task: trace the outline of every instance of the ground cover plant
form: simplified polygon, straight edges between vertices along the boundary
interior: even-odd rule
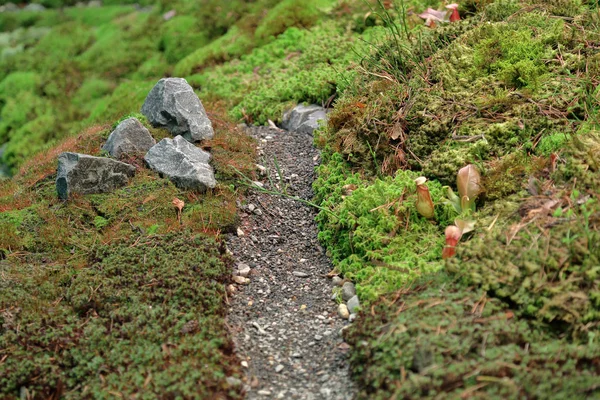
[[[336,83],[343,79],[336,72],[345,70],[352,60],[352,43],[356,38],[355,30],[348,30],[347,21],[355,16],[336,0],[312,0],[308,2],[265,0],[251,2],[241,1],[207,1],[200,3],[186,1],[166,2],[149,2],[136,6],[125,3],[111,3],[99,8],[78,7],[58,8],[69,3],[46,4],[55,8],[41,12],[25,11],[0,13],[0,143],[3,163],[13,174],[27,157],[37,152],[48,143],[75,134],[93,123],[110,123],[125,114],[138,111],[138,106],[154,83],[164,75],[185,77],[197,89],[201,98],[211,101],[224,101],[232,118],[254,123],[266,123],[267,119],[278,120],[286,106],[301,101],[324,103],[336,92]],[[175,13],[167,20],[162,16],[169,12]]]
[[[416,16],[432,4],[390,5],[384,1],[372,10],[389,32],[373,44],[356,69],[355,80],[336,101],[328,123],[314,138],[324,152],[315,187],[316,201],[334,213],[319,213],[320,236],[334,262],[335,271],[356,282],[363,305],[358,320],[345,336],[353,346],[352,368],[361,385],[360,398],[500,398],[594,397],[598,395],[598,283],[598,159],[598,53],[586,44],[597,39],[598,8],[583,2],[492,1],[459,3],[460,21],[437,20],[429,28]],[[461,207],[459,171],[467,167],[476,172],[479,190]],[[426,190],[433,208],[420,209],[420,190]],[[423,15],[424,20],[444,8],[441,3]]]
[[[0,299],[0,393],[7,398],[63,398],[127,396],[189,398],[241,398],[241,387],[229,385],[225,378],[240,376],[225,321],[226,297],[225,287],[230,278],[231,260],[226,253],[219,234],[234,229],[236,222],[236,170],[252,176],[254,171],[253,141],[228,120],[223,111],[210,110],[216,137],[203,145],[211,148],[219,185],[209,193],[201,194],[179,190],[169,181],[146,169],[141,158],[126,160],[137,166],[136,176],[129,185],[112,193],[73,197],[66,203],[57,199],[55,184],[57,155],[64,151],[75,151],[100,156],[100,149],[114,125],[93,126],[78,135],[64,140],[26,162],[12,180],[2,180],[0,192],[0,288],[2,292]],[[169,136],[168,132],[147,126],[156,139]],[[183,209],[178,212],[173,200],[183,201]],[[145,124],[143,115],[135,115]]]
[[[4,171],[13,178],[0,183],[0,393],[7,398],[148,397],[190,397],[239,398],[242,391],[224,378],[240,376],[224,321],[229,263],[219,236],[235,227],[240,175],[254,179],[254,145],[234,123],[278,123],[284,110],[301,101],[331,106],[328,123],[315,134],[315,143],[323,150],[314,188],[321,239],[338,273],[355,283],[362,305],[357,321],[345,332],[360,398],[593,398],[599,396],[600,354],[599,201],[599,12],[596,3],[579,0],[509,0],[463,1],[454,13],[438,0],[390,1],[277,0],[104,2],[103,8],[70,7],[70,2],[43,0],[48,11],[0,13],[0,152]],[[54,182],[57,155],[66,150],[96,155],[116,121],[138,112],[147,93],[161,76],[184,76],[202,97],[217,134],[202,145],[212,151],[219,187],[204,195],[184,192],[145,168],[142,159],[131,159],[138,169],[132,184],[111,194],[75,196],[65,204],[56,198]],[[465,168],[477,172],[480,189],[465,199],[456,175]],[[155,140],[168,136],[168,132],[148,127]],[[172,201],[185,203],[180,213]]]

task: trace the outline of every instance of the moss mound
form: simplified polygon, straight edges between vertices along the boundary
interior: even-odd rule
[[[179,190],[168,180],[145,168],[141,159],[127,159],[137,167],[136,177],[127,186],[110,193],[71,197],[68,202],[59,201],[55,192],[56,158],[62,151],[74,151],[97,155],[111,128],[107,126],[94,126],[47,149],[26,162],[13,179],[0,182],[0,292],[0,397],[12,399],[24,395],[29,398],[131,397],[154,398],[241,398],[241,387],[230,387],[225,378],[239,375],[225,322],[226,300],[225,286],[230,276],[230,261],[224,254],[220,233],[232,229],[236,223],[236,169],[252,177],[255,143],[217,111],[208,109],[214,120],[215,138],[203,145],[211,148],[219,186],[203,195]],[[185,204],[180,216],[172,203],[175,198],[183,200]],[[149,127],[156,140],[167,135],[166,131]]]
[[[232,345],[227,338],[223,317],[225,311],[223,283],[228,279],[228,264],[212,239],[187,232],[156,236],[135,236],[124,242],[98,246],[91,256],[89,267],[79,270],[49,262],[44,268],[4,261],[1,267],[4,276],[9,278],[2,283],[0,352],[4,361],[0,367],[0,392],[10,398],[20,392],[34,398],[62,397],[159,396],[194,398],[212,396],[238,398],[240,393],[226,385],[225,376],[237,373],[228,360],[232,352]]]
[[[514,398],[532,399],[545,398],[593,398],[600,395],[597,380],[600,373],[600,345],[595,341],[587,345],[572,344],[559,338],[550,326],[531,323],[516,316],[507,304],[495,298],[489,298],[484,290],[467,287],[442,274],[416,283],[412,286],[372,304],[371,310],[361,314],[361,323],[353,324],[345,336],[355,348],[352,356],[353,370],[362,386],[358,397],[362,399],[410,399],[471,398],[501,399]]]
[[[585,44],[597,35],[598,7],[577,1],[503,1],[462,3],[458,10],[463,20],[426,29],[415,15],[431,5],[424,2],[396,9],[381,1],[373,13],[384,25],[361,61],[353,80],[335,103],[328,125],[314,137],[325,153],[315,186],[316,200],[328,210],[319,213],[320,237],[332,256],[336,271],[356,282],[364,308],[346,334],[352,348],[352,368],[362,387],[359,398],[372,399],[405,398],[598,398],[600,310],[599,278],[600,236],[598,93],[594,83],[598,81],[597,52]],[[457,218],[474,223],[474,231],[462,232],[455,257],[443,262],[444,229],[458,216],[447,207],[445,184],[456,190],[458,170],[472,163],[481,174],[482,193],[477,195],[476,210],[463,212]],[[428,187],[436,210],[433,223],[416,213],[413,179],[421,175],[429,177]]]
[[[565,153],[566,161],[557,174],[558,180],[570,174],[572,181],[562,187],[543,185],[550,188],[544,192],[523,201],[520,205],[517,215],[484,234],[478,235],[460,247],[458,257],[449,263],[450,269],[463,275],[467,284],[475,284],[517,306],[521,314],[556,324],[576,337],[582,335],[584,339],[592,332],[597,331],[600,324],[600,201],[597,196],[600,181],[598,177],[600,140],[597,132],[593,131],[580,135]],[[463,268],[467,263],[470,268]]]
[[[373,300],[380,294],[390,292],[423,273],[428,273],[438,270],[442,265],[440,259],[443,246],[442,231],[455,214],[447,205],[437,206],[435,212],[435,221],[426,221],[416,210],[416,187],[414,180],[420,175],[411,171],[398,171],[394,179],[390,178],[375,181],[372,185],[365,186],[356,175],[344,177],[344,163],[339,154],[335,154],[328,162],[320,167],[320,178],[315,183],[319,193],[334,192],[323,196],[322,205],[327,206],[330,212],[321,212],[317,218],[320,230],[319,238],[328,245],[328,252],[339,273],[356,282],[359,295],[364,299]],[[442,185],[430,182],[429,189],[433,200],[439,203],[442,197]]]
[[[457,169],[468,163],[490,162],[518,150],[533,152],[541,142],[540,152],[550,153],[553,141],[545,138],[559,138],[567,136],[585,120],[585,104],[591,97],[586,82],[597,80],[597,72],[585,66],[596,56],[594,51],[579,52],[585,42],[594,35],[594,13],[577,7],[582,14],[569,23],[555,15],[557,7],[544,3],[511,11],[509,5],[501,6],[500,2],[483,9],[476,17],[430,30],[415,28],[415,33],[404,34],[395,30],[403,24],[392,18],[387,23],[390,29],[386,39],[377,40],[370,55],[368,50],[363,59],[364,69],[352,86],[361,90],[347,90],[336,103],[327,131],[321,135],[318,143],[344,155],[353,166],[392,175],[399,167],[422,170],[426,176],[448,184],[452,182]],[[503,18],[495,14],[501,10],[511,12]]]

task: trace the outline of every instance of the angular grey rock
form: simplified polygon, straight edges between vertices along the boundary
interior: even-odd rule
[[[326,111],[322,106],[314,105],[305,106],[301,104],[283,114],[282,127],[287,130],[294,131],[311,135],[319,126],[319,121],[327,121],[327,116]]]
[[[345,302],[346,301],[350,300],[352,297],[356,295],[356,292],[354,284],[350,282],[345,282],[342,287],[342,298]]]
[[[349,311],[351,314],[355,314],[356,309],[360,306],[360,302],[357,296],[353,296],[347,303],[347,307]]]
[[[118,159],[123,155],[142,154],[147,152],[156,142],[147,129],[135,118],[128,118],[120,123],[110,135],[102,149],[107,151],[110,155]]]
[[[162,140],[150,149],[144,158],[150,168],[169,178],[178,188],[196,190],[202,192],[209,188],[214,188],[216,185],[213,168],[208,164],[211,157],[210,154],[195,146],[181,136],[178,136],[173,139],[167,138]]]
[[[107,158],[99,157],[95,157],[83,154],[68,152],[60,154],[58,158],[58,167],[56,184],[58,195],[60,199],[67,200],[70,193],[88,194],[109,192],[126,185],[131,177],[135,174],[136,168],[131,165]]]
[[[214,133],[212,125],[200,100],[186,80],[182,78],[163,78],[155,85],[146,98],[141,110],[153,127],[165,127],[173,136],[181,135],[190,142],[213,138]]]

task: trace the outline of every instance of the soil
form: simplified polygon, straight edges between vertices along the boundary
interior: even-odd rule
[[[333,269],[317,238],[318,230],[314,220],[317,210],[296,200],[251,189],[244,204],[240,204],[241,223],[237,233],[228,237],[228,248],[233,253],[237,266],[245,264],[251,267],[248,285],[236,285],[236,292],[230,300],[229,323],[233,331],[238,355],[246,372],[245,385],[248,399],[352,399],[355,391],[349,376],[347,358],[348,346],[343,340],[340,332],[348,322],[337,315],[337,303],[332,299],[333,285],[327,274]],[[287,194],[308,200],[312,198],[312,183],[314,179],[314,169],[319,160],[319,152],[312,146],[312,136],[265,127],[252,127],[247,132],[259,141],[259,163],[265,167],[270,177],[262,176],[261,181],[267,189],[285,190]]]

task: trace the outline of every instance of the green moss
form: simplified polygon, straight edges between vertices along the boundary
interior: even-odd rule
[[[227,260],[216,250],[217,246],[208,238],[183,232],[166,236],[134,237],[125,242],[98,246],[92,253],[92,262],[89,267],[79,271],[61,266],[46,268],[32,268],[20,263],[3,263],[0,267],[6,279],[1,282],[4,297],[0,300],[2,327],[0,341],[3,354],[8,356],[0,367],[0,392],[5,396],[14,396],[25,391],[35,398],[52,395],[106,397],[118,393],[124,396],[149,396],[164,395],[192,397],[209,397],[216,392],[227,393],[229,398],[240,398],[239,392],[229,387],[224,377],[238,373],[227,360],[233,346],[226,338],[226,327],[222,318],[225,308],[223,283],[227,278]]]
[[[101,98],[110,94],[114,88],[112,82],[102,79],[92,78],[85,81],[77,91],[73,97],[72,101],[73,105],[88,112],[91,112]]]
[[[309,28],[315,24],[320,18],[326,7],[330,7],[335,4],[335,1],[327,0],[314,0],[306,1],[300,4],[293,0],[283,0],[270,10],[266,16],[262,20],[256,29],[255,34],[258,40],[263,41],[271,37],[275,37],[284,32],[291,27]]]
[[[156,83],[155,81],[129,81],[121,84],[109,95],[99,100],[96,106],[90,114],[89,121],[99,122],[112,121],[117,120],[124,116],[135,112],[139,112],[143,103],[149,92]]]
[[[424,220],[417,212],[415,206],[416,197],[414,179],[420,175],[409,171],[399,171],[394,178],[378,179],[368,186],[359,181],[353,189],[342,187],[358,180],[356,176],[344,177],[342,170],[334,164],[342,161],[337,154],[329,163],[335,163],[319,170],[319,174],[324,177],[315,183],[318,199],[322,198],[321,205],[329,208],[334,215],[322,211],[317,218],[320,230],[319,237],[326,245],[336,269],[347,278],[356,282],[359,296],[366,300],[374,300],[379,294],[391,292],[421,275],[437,271],[441,266],[441,253],[443,245],[443,230],[453,218],[453,211],[441,202],[444,191],[438,182],[429,182],[428,187],[435,205],[435,221]],[[326,185],[338,186],[327,191]],[[352,192],[344,196],[339,192]]]
[[[205,33],[200,30],[201,24],[195,17],[188,15],[180,15],[173,18],[165,23],[161,28],[162,33],[161,35],[160,46],[164,53],[167,62],[171,64],[177,62],[198,48],[207,44],[208,39]]]
[[[20,92],[27,91],[35,93],[39,88],[41,82],[39,74],[32,72],[13,72],[7,76],[0,83],[0,99],[5,101],[10,97],[14,96]]]
[[[549,156],[553,153],[557,153],[561,152],[569,141],[570,137],[566,133],[560,132],[543,136],[539,142],[535,150],[537,154],[545,156]]]
[[[100,9],[93,7],[70,7],[64,10],[65,15],[71,19],[82,23],[89,26],[98,27],[109,23],[115,19],[134,11],[135,7],[124,5],[106,5]]]
[[[110,77],[122,77],[136,70],[141,64],[147,60],[154,51],[156,46],[154,39],[144,34],[137,34],[133,25],[138,25],[143,24],[143,20],[137,20],[135,14],[132,14],[128,20],[121,21],[119,25],[108,24],[103,26],[98,30],[94,44],[77,58],[83,69],[96,73],[100,73]],[[150,27],[142,26],[141,29],[150,29]]]
[[[600,369],[597,359],[600,355],[600,346],[593,340],[588,346],[569,343],[557,337],[550,326],[531,323],[515,316],[506,303],[487,297],[484,291],[461,286],[444,274],[423,280],[372,305],[371,309],[362,313],[346,334],[346,339],[354,348],[351,358],[352,371],[360,383],[358,399],[387,399],[394,398],[417,399],[458,398],[476,397],[489,399],[593,397],[599,393],[596,382]]]
[[[577,338],[584,338],[600,325],[600,283],[598,265],[600,258],[600,238],[599,201],[591,193],[597,193],[600,183],[596,176],[599,166],[597,152],[600,141],[593,132],[575,140],[574,149],[565,153],[568,160],[556,176],[565,178],[565,171],[577,171],[579,179],[565,182],[564,186],[548,188],[534,197],[521,201],[519,212],[460,246],[456,258],[449,263],[449,269],[462,275],[466,283],[480,286],[495,296],[509,301],[517,307],[519,314],[555,324],[559,328]],[[468,260],[468,268],[462,267]]]

